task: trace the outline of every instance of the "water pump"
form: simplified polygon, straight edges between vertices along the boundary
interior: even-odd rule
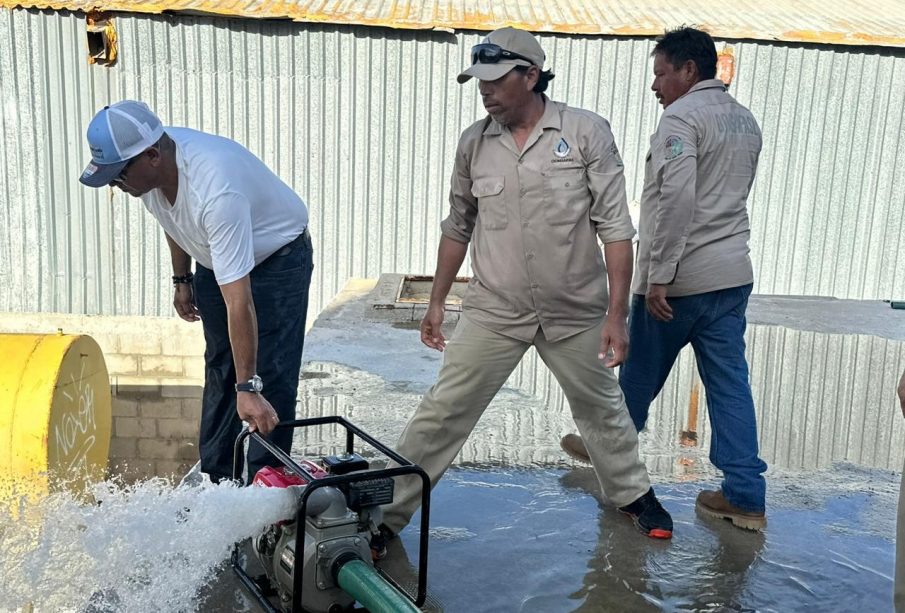
[[[238,546],[233,555],[233,569],[264,611],[292,613],[344,613],[365,607],[370,613],[413,612],[426,601],[427,549],[430,486],[425,472],[341,417],[321,417],[282,423],[276,427],[294,428],[336,424],[346,429],[345,453],[312,460],[293,459],[255,433],[243,432],[236,441],[236,467],[240,461],[245,437],[253,437],[284,464],[279,467],[265,467],[254,476],[253,485],[288,489],[298,501],[296,517],[273,525],[253,541],[252,548],[264,569],[264,577],[253,580],[240,560]],[[370,545],[382,522],[381,506],[393,501],[393,476],[418,475],[422,481],[422,510],[417,593],[413,596],[390,577],[381,573],[373,564]],[[356,436],[397,464],[394,468],[372,469],[369,462],[354,450]]]

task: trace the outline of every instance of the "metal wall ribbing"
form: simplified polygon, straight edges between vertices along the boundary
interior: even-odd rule
[[[311,209],[317,254],[312,293],[313,315],[352,277],[376,277],[383,272],[432,273],[456,137],[482,110],[473,84],[458,86],[454,79],[480,35],[173,15],[115,14],[120,46],[120,61],[111,68],[88,65],[84,14],[4,8],[0,12],[0,199],[0,311],[167,315],[172,312],[169,261],[162,234],[138,201],[116,192],[83,188],[76,179],[88,156],[83,133],[93,113],[104,104],[124,98],[145,99],[167,123],[211,131],[237,139],[257,154],[304,197]],[[905,173],[899,172],[905,140],[905,55],[901,50],[744,42],[732,43],[738,64],[732,92],[752,110],[762,125],[766,144],[750,205],[757,292],[876,299],[905,296]],[[660,111],[650,91],[650,39],[541,35],[555,73],[550,96],[608,116],[625,159],[630,201],[639,197],[645,152]]]

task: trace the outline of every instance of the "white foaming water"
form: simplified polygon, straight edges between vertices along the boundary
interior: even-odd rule
[[[16,519],[0,506],[0,610],[69,611],[127,611],[131,613],[193,611],[198,608],[201,588],[212,579],[218,568],[229,557],[234,542],[260,534],[266,526],[294,514],[294,500],[286,490],[254,487],[242,488],[229,483],[213,484],[207,481],[196,487],[177,487],[159,478],[128,486],[107,482],[97,485],[92,493],[98,504],[87,504],[66,493],[54,494],[31,506],[20,505],[21,512]]]

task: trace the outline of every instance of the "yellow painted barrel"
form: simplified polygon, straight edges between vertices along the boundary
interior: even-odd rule
[[[0,334],[0,479],[6,491],[0,491],[0,503],[11,494],[32,498],[65,488],[83,494],[87,485],[103,479],[107,468],[111,431],[111,394],[108,373],[100,347],[90,336],[58,334],[52,335]]]

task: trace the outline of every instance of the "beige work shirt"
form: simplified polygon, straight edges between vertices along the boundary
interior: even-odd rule
[[[474,323],[513,338],[531,342],[540,327],[549,341],[561,340],[596,325],[604,317],[608,304],[606,269],[599,244],[632,239],[634,232],[627,206],[623,165],[608,122],[594,113],[545,99],[545,111],[520,153],[509,130],[488,116],[466,129],[459,140],[451,186],[449,216],[440,224],[443,234],[453,240],[470,244],[473,273],[462,306]]]
[[[650,284],[666,284],[668,296],[692,295],[753,283],[753,272],[748,245],[750,230],[746,206],[762,145],[761,131],[752,114],[726,91],[722,82],[714,79],[700,82],[666,108],[655,133],[650,139],[640,211],[639,244],[633,293],[646,295]]]

